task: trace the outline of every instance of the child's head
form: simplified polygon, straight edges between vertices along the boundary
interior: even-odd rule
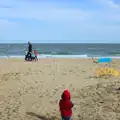
[[[64,91],[61,97],[63,98],[61,99],[70,100],[71,96],[70,93],[67,89],[65,90]]]

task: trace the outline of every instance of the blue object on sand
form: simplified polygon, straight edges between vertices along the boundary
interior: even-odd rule
[[[99,58],[98,61],[98,63],[107,63],[105,62],[109,63],[112,62],[112,59],[110,58]]]

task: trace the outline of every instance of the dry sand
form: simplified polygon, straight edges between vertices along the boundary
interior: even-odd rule
[[[73,109],[73,120],[120,120],[120,91],[116,89],[120,87],[120,77],[116,78],[111,76],[106,78],[95,78],[95,70],[106,65],[103,64],[98,64],[94,63],[92,59],[43,59],[36,62],[25,62],[19,59],[1,59],[0,62],[0,120],[60,120],[60,116],[58,104],[61,95],[65,88],[68,88],[71,93],[72,99],[75,105]],[[116,69],[120,70],[120,60],[114,60],[111,66]]]

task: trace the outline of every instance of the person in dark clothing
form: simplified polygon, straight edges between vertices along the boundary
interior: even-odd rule
[[[61,114],[61,116],[62,120],[72,120],[72,108],[74,105],[71,100],[70,92],[67,90],[65,90],[62,94],[61,96],[61,100],[59,102],[59,106]]]
[[[28,52],[25,58],[25,60],[29,59],[27,60],[32,60],[32,45],[29,41],[28,44]]]
[[[29,41],[28,44],[28,52],[32,53],[32,45]]]

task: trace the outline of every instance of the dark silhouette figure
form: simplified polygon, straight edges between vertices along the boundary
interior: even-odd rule
[[[28,44],[28,52],[26,56],[25,55],[25,60],[29,60],[27,61],[32,60],[32,45],[29,41]]]

